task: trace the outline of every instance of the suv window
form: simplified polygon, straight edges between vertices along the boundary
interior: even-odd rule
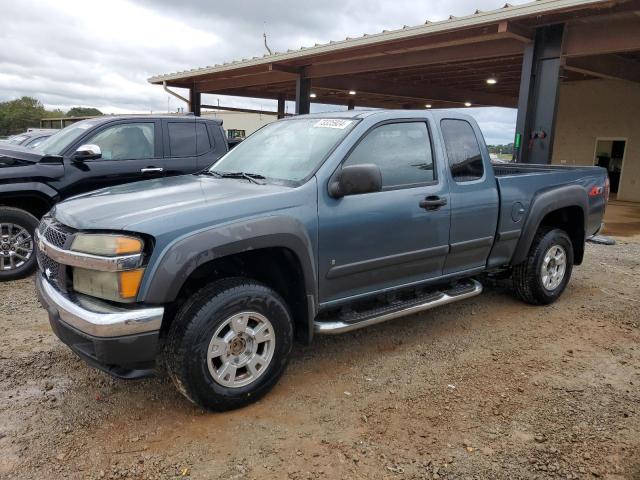
[[[103,159],[110,160],[128,160],[150,158],[155,158],[155,127],[154,123],[127,123],[109,127],[93,136],[83,143],[90,144],[94,144],[100,147]]]
[[[459,183],[477,180],[483,177],[484,173],[484,168],[480,148],[475,134],[472,127],[467,121],[454,119],[447,119],[441,121],[441,128],[444,139],[449,164],[454,180]]]
[[[420,122],[408,122],[387,124],[377,127],[367,134],[351,153],[345,162],[344,166],[372,163],[378,165],[382,173],[383,188],[406,186],[431,182],[435,180],[434,167],[430,139],[426,123]]]
[[[204,123],[200,122],[168,122],[168,128],[170,147],[170,152],[172,157],[186,157],[200,155],[209,151],[211,147],[206,127]]]

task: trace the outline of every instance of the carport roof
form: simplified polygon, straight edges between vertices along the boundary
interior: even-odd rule
[[[499,9],[445,20],[337,41],[233,62],[151,77],[149,83],[189,88],[197,92],[241,96],[291,100],[295,98],[295,80],[300,75],[310,78],[317,103],[345,104],[354,99],[358,105],[377,107],[423,107],[425,103],[441,106],[455,106],[468,101],[476,105],[516,106],[524,45],[531,41],[535,27],[598,15],[623,15],[640,8],[638,0],[539,0],[518,6],[506,5]],[[590,78],[588,71],[577,69],[567,70],[566,77],[572,79]],[[489,85],[484,81],[490,77],[497,78],[497,84]],[[356,91],[356,96],[349,95],[350,90]]]

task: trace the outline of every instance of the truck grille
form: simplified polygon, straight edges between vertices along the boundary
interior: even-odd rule
[[[73,234],[74,230],[54,220],[53,218],[46,216],[41,221],[38,228],[38,234],[55,246],[59,248],[68,248]],[[53,286],[57,289],[62,291],[66,291],[67,279],[67,268],[49,257],[37,248],[37,260],[41,271]]]

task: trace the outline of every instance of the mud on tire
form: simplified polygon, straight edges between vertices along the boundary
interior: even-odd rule
[[[169,330],[164,354],[167,370],[179,391],[194,403],[209,410],[222,411],[238,408],[258,400],[274,386],[286,368],[293,341],[293,323],[288,307],[278,293],[263,284],[244,278],[228,278],[211,283],[194,294],[179,310]]]

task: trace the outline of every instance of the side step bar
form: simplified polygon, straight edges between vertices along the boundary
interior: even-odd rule
[[[334,321],[314,321],[314,329],[317,334],[339,334],[363,328],[397,318],[410,315],[468,298],[479,295],[483,289],[481,283],[471,278],[469,288],[464,289],[461,293],[455,294],[455,289],[448,292],[442,292],[434,299],[421,303],[408,306],[400,306],[395,310],[379,315],[370,317],[356,322]]]

